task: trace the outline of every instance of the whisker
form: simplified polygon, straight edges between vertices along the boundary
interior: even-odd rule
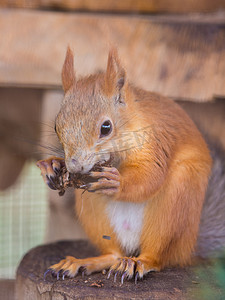
[[[127,148],[120,150],[114,150],[113,153],[117,153],[133,150],[139,148],[139,146],[132,146],[134,147]],[[96,152],[95,155],[99,155],[100,153],[100,155],[112,153],[112,150],[108,150],[110,151],[101,152],[100,150],[97,154]]]
[[[26,140],[23,138],[19,138],[17,137],[18,140],[34,145],[41,148],[42,149],[44,149],[50,151],[51,155],[56,154],[61,155],[61,157],[62,157],[66,156],[64,155],[64,151],[63,149],[58,147],[55,145],[50,144],[48,145],[44,145],[39,142],[38,142],[35,140],[30,140],[32,139]],[[40,152],[43,153],[43,151]]]
[[[55,133],[49,133],[51,132],[44,134],[42,134],[42,137],[54,137],[55,135]]]
[[[37,122],[40,124],[51,128],[54,129],[55,121],[51,120],[53,121],[49,121],[48,123],[41,121]]]
[[[126,121],[122,124],[118,127],[121,128],[126,125],[129,121],[128,119],[127,121]]]
[[[54,153],[45,152],[37,151],[26,151],[24,152],[23,150],[23,156],[24,154],[27,158],[28,156],[28,159],[35,159],[35,157],[32,157],[37,155],[40,156],[53,156]],[[15,152],[14,154],[12,151],[11,155],[14,156],[20,156],[20,154]],[[62,158],[64,158],[63,156]]]
[[[56,134],[54,128],[48,129],[44,128],[40,128],[40,131],[41,133],[44,132],[42,133],[47,132],[51,132],[55,134]]]
[[[32,152],[32,154],[36,154],[40,156],[55,156],[55,153],[43,152]],[[57,154],[57,157],[61,158],[65,158],[64,157]]]
[[[84,190],[81,194],[81,208],[78,218],[79,220],[83,212],[83,193],[85,192]]]

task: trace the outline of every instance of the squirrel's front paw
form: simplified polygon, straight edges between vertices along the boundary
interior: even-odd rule
[[[36,164],[40,169],[41,170],[41,174],[45,182],[51,189],[56,190],[60,190],[61,188],[59,178],[61,175],[61,171],[62,169],[65,165],[64,159],[56,157],[51,157],[51,158],[44,160],[39,160]]]
[[[98,180],[98,181],[87,184],[87,189],[89,192],[93,192],[100,193],[108,195],[113,195],[119,192],[120,186],[120,179],[121,177],[119,172],[116,168],[112,167],[102,167],[102,168],[101,172],[96,172],[92,171],[89,175],[93,178]]]

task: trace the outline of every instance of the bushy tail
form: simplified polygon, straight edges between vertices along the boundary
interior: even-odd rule
[[[213,143],[208,137],[207,140],[213,161],[213,165],[211,175],[209,182],[205,200],[202,212],[201,220],[197,244],[197,254],[204,258],[209,257],[224,255],[225,251],[225,150],[220,146],[216,145],[215,140]]]

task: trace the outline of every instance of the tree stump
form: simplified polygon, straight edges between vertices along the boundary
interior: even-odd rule
[[[97,255],[97,251],[87,241],[63,241],[37,247],[31,250],[25,255],[20,264],[17,271],[16,286],[16,299],[21,300],[31,299],[34,300],[47,300],[52,299],[56,300],[67,299],[157,299],[203,299],[202,292],[204,281],[196,270],[196,267],[167,269],[157,273],[153,272],[144,277],[144,279],[135,285],[134,280],[126,281],[121,285],[119,275],[114,283],[113,276],[109,279],[102,273],[97,273],[82,277],[80,273],[73,279],[58,280],[49,274],[44,281],[43,275],[50,265],[56,263],[67,255],[83,258],[90,256]],[[203,269],[204,276],[210,274],[210,266],[204,266]],[[221,292],[217,286],[216,290],[221,296]]]

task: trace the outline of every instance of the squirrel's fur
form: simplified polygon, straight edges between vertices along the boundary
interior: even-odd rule
[[[70,257],[51,267],[57,273],[61,268],[70,276],[75,276],[80,267],[85,267],[87,273],[108,268],[112,271],[118,272],[131,279],[136,273],[136,279],[153,270],[160,270],[167,266],[185,265],[190,263],[195,249],[199,228],[201,213],[211,169],[211,158],[206,144],[202,136],[192,121],[179,105],[167,98],[135,87],[128,82],[125,71],[120,62],[117,53],[114,49],[110,51],[106,72],[93,75],[76,80],[73,63],[73,52],[68,48],[62,74],[62,79],[65,97],[56,119],[56,131],[65,151],[65,163],[68,170],[72,173],[88,173],[96,163],[113,158],[113,168],[105,168],[101,174],[90,173],[97,181],[87,186],[88,191],[76,190],[76,212],[88,236],[103,254],[99,257],[81,260]],[[110,119],[112,127],[112,132],[106,136],[100,137],[101,124]],[[137,255],[131,259],[127,257],[131,255]],[[108,236],[109,240],[102,237]]]

